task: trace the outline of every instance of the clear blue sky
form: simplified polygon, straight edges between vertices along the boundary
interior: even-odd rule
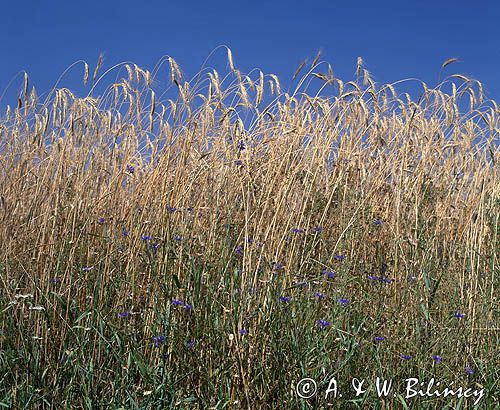
[[[446,74],[457,72],[467,74],[483,82],[487,95],[500,101],[500,31],[500,1],[493,0],[375,1],[260,1],[147,1],[105,1],[43,1],[26,0],[3,2],[0,18],[0,95],[11,78],[22,70],[26,70],[39,93],[48,91],[65,68],[78,59],[84,59],[93,67],[101,51],[105,57],[104,68],[127,59],[150,70],[162,55],[171,55],[189,76],[196,73],[207,56],[217,45],[226,44],[232,49],[236,65],[244,72],[257,67],[268,73],[277,73],[285,86],[302,59],[312,60],[319,49],[323,50],[323,59],[331,63],[336,75],[345,80],[353,79],[357,57],[362,56],[368,69],[377,82],[390,82],[409,77],[419,77],[431,86],[436,84],[442,62],[449,57],[458,57],[460,62],[447,67]],[[72,81],[81,80],[81,68],[62,85],[72,88]],[[220,50],[214,61],[225,64],[225,52]],[[23,80],[19,79],[14,91],[20,90]],[[14,102],[3,100],[0,105]]]

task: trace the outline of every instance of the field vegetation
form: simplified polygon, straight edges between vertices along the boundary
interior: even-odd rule
[[[165,56],[151,72],[125,62],[106,71],[80,62],[70,69],[83,71],[84,94],[57,85],[48,95],[40,97],[25,76],[18,101],[3,111],[0,121],[0,402],[1,408],[180,409],[341,408],[406,409],[473,408],[473,399],[432,397],[406,398],[400,384],[408,377],[453,381],[454,385],[486,389],[478,408],[499,409],[498,259],[500,226],[499,107],[485,96],[480,82],[459,74],[447,76],[435,88],[413,79],[419,90],[414,97],[398,91],[411,81],[377,85],[359,58],[354,80],[341,81],[320,57],[300,67],[289,90],[283,90],[278,77],[255,70],[246,75],[238,70],[229,51],[225,75],[207,66],[188,82],[173,58]],[[374,380],[377,376],[394,380],[396,395],[379,399],[372,390],[360,396],[348,392],[351,378]],[[316,380],[319,394],[309,399],[300,399],[294,386],[304,376]],[[325,400],[324,392],[334,376],[345,397]],[[451,59],[443,64],[443,73],[454,67]]]

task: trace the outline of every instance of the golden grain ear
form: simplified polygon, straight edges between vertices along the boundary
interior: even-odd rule
[[[303,68],[306,64],[306,60],[304,60],[299,66],[296,70],[292,78],[293,79],[295,79],[299,73]]]
[[[233,60],[232,53],[230,49],[231,48],[227,48],[227,53],[229,65],[231,70],[233,70],[235,69]]]
[[[97,64],[93,74],[93,81],[95,81],[97,77],[98,73],[103,61],[103,56],[102,52],[99,56]]]
[[[87,63],[85,61],[84,63],[84,85],[86,86],[88,84],[89,76],[89,67]]]
[[[28,75],[25,71],[24,76],[24,98],[27,99],[28,94],[29,80]]]
[[[315,66],[318,62],[321,56],[321,51],[318,51],[318,52],[316,56],[311,65],[311,68]]]
[[[356,76],[359,77],[361,74],[361,70],[363,65],[363,61],[362,57],[358,57],[357,60]]]
[[[458,61],[458,59],[456,58],[451,58],[447,59],[442,65],[442,68],[444,68],[449,65],[453,63]]]

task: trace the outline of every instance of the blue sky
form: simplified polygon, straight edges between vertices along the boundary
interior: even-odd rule
[[[3,3],[0,19],[0,94],[15,75],[25,69],[39,93],[48,91],[63,71],[74,61],[84,59],[93,67],[99,54],[104,53],[104,68],[122,61],[130,61],[150,70],[163,54],[174,57],[188,77],[195,74],[211,51],[221,44],[228,45],[232,50],[236,65],[245,72],[257,67],[268,73],[276,73],[286,86],[298,65],[307,57],[311,61],[319,49],[323,51],[323,59],[331,63],[335,74],[343,80],[353,79],[357,56],[362,56],[368,69],[379,84],[409,77],[418,77],[432,86],[436,84],[442,62],[451,57],[458,57],[460,62],[449,66],[445,72],[467,74],[483,82],[488,96],[500,101],[500,45],[499,39],[500,2],[491,0],[461,1],[438,0],[432,1],[325,1],[319,0],[303,2],[287,1],[152,1],[50,1],[46,2],[27,0]],[[81,67],[61,84],[70,88],[83,77]],[[218,69],[224,69],[226,62],[225,52],[221,49],[212,60]],[[12,103],[8,93],[0,105]],[[21,90],[21,77],[14,86],[14,91]]]

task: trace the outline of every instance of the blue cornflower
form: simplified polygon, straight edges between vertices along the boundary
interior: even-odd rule
[[[122,232],[122,236],[124,237],[128,237],[129,235],[129,231],[125,229],[123,229]]]
[[[106,222],[106,218],[102,217],[98,218],[98,223],[100,224],[104,224]]]
[[[246,149],[246,146],[244,141],[240,140],[237,144],[237,149],[241,151]]]
[[[343,261],[346,257],[345,255],[337,254],[339,255],[335,255],[334,258],[335,259],[339,261]]]
[[[381,283],[385,283],[388,284],[392,283],[393,280],[389,278],[384,277],[380,277],[371,275],[368,275],[368,279],[373,281],[377,281]]]
[[[173,299],[172,304],[172,305],[177,306],[182,306],[184,305],[184,301],[183,303],[182,301],[177,299]]]
[[[169,205],[168,204],[166,208],[168,212],[172,213],[176,212],[177,208]]]
[[[337,275],[337,273],[336,272],[325,268],[325,269],[322,270],[321,273],[331,279],[335,278]]]
[[[314,233],[320,233],[324,230],[323,229],[321,226],[317,226],[313,228],[312,231]]]
[[[276,270],[280,270],[284,268],[284,265],[282,263],[276,262],[275,264],[274,262],[273,269]]]
[[[437,364],[441,363],[443,359],[442,358],[440,355],[432,355],[432,358],[435,362]]]
[[[464,369],[465,372],[470,375],[473,375],[475,372],[471,367],[467,366]]]
[[[184,307],[184,309],[188,310],[192,310],[193,308],[191,304],[185,303],[183,307]]]
[[[299,228],[292,228],[291,232],[294,233],[303,233],[304,231],[303,229]]]
[[[131,165],[127,165],[126,168],[127,172],[131,173],[132,174],[134,173],[135,169],[135,167]]]
[[[178,234],[174,235],[174,240],[178,242],[182,241],[183,239],[184,238],[180,235],[176,235]]]
[[[338,300],[338,301],[341,305],[345,307],[346,306],[350,303],[350,300],[345,298],[341,298],[339,299]]]
[[[297,282],[295,285],[299,287],[305,288],[308,287],[308,283],[307,281],[303,281],[301,282]]]
[[[378,218],[376,218],[373,220],[373,224],[376,226],[380,226],[383,225],[383,220]]]
[[[82,270],[83,271],[89,271],[93,269],[95,267],[93,266],[85,266],[87,267],[83,267]]]
[[[240,245],[236,247],[234,252],[240,255],[243,255],[244,251],[244,250],[243,246]]]
[[[315,292],[314,295],[315,296],[319,299],[322,300],[320,299],[325,299],[326,297],[326,295],[320,292]]]
[[[456,309],[453,315],[453,317],[460,319],[464,318],[466,316],[462,313],[461,313],[457,310]]]
[[[166,339],[164,335],[157,335],[159,336],[154,336],[153,339],[155,346],[155,347],[159,347],[161,344],[165,343]]]
[[[404,360],[408,360],[412,359],[412,356],[410,355],[405,355],[402,354],[401,353],[400,358]]]
[[[318,326],[322,329],[324,329],[332,324],[328,321],[323,319],[317,321]]]
[[[286,303],[290,302],[291,301],[291,297],[283,296],[282,295],[279,299],[281,302]]]
[[[378,337],[374,337],[373,340],[374,342],[378,342],[386,340],[385,339],[385,337],[381,336],[376,336]]]
[[[153,250],[157,250],[159,248],[160,244],[155,242],[156,243],[153,243],[152,242],[151,247]]]
[[[186,347],[190,348],[191,349],[195,347],[197,343],[198,342],[194,339],[192,339],[186,342]]]
[[[127,311],[123,312],[118,313],[118,317],[123,318],[129,317],[130,313]]]
[[[144,241],[149,241],[153,238],[152,237],[151,235],[143,235],[142,237],[141,235],[141,240]]]
[[[240,329],[239,332],[241,335],[244,335],[248,334],[248,330],[243,328],[244,329]]]
[[[234,165],[238,166],[242,166],[243,164],[244,163],[240,160],[236,160],[235,162],[234,160]]]

